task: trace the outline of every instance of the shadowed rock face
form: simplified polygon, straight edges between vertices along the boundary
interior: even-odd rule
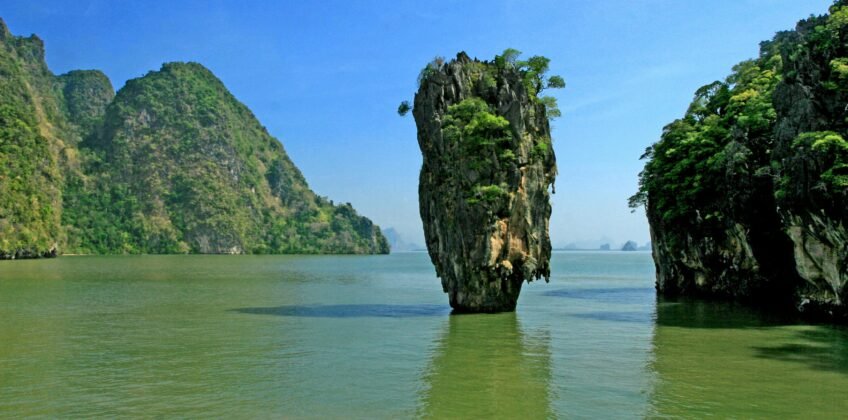
[[[813,16],[798,23],[795,30],[778,33],[772,40],[762,43],[759,58],[738,64],[726,82],[715,82],[699,89],[684,117],[666,126],[661,140],[645,153],[650,159],[641,177],[642,188],[634,199],[644,201],[651,228],[653,253],[657,269],[657,291],[667,296],[685,295],[737,299],[760,305],[776,305],[791,311],[793,306],[808,316],[845,322],[848,316],[848,144],[848,1],[838,0],[823,16]]]
[[[550,129],[544,106],[527,92],[519,71],[511,67],[472,60],[464,53],[459,53],[455,60],[430,66],[415,97],[413,112],[418,130],[418,140],[423,156],[419,187],[419,202],[428,250],[452,307],[460,312],[494,312],[514,310],[523,282],[549,276],[551,247],[548,230],[551,211],[549,187],[553,184],[556,173],[555,157],[551,146]]]

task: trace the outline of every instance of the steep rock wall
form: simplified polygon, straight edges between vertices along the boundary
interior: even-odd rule
[[[845,1],[839,0],[823,15],[801,20],[793,31],[780,32],[770,41],[761,43],[760,57],[738,64],[729,78],[700,88],[684,117],[666,126],[660,141],[648,149],[644,157],[650,159],[641,175],[641,189],[631,200],[631,204],[644,204],[651,227],[657,275],[657,289],[661,294],[731,298],[769,305],[792,305],[800,311],[845,320],[848,289],[848,142],[848,8]]]
[[[418,130],[418,142],[424,158],[420,175],[419,202],[428,250],[452,307],[459,311],[492,312],[514,310],[523,282],[549,276],[551,247],[548,230],[550,213],[549,190],[555,180],[556,168],[545,107],[529,94],[519,71],[511,66],[498,67],[493,63],[472,60],[463,52],[453,60],[430,68],[415,97],[413,112]]]

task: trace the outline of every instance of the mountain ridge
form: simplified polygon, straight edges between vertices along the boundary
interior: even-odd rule
[[[76,70],[54,77],[45,64],[43,43],[36,35],[26,38],[13,36],[0,19],[0,71],[0,83],[8,87],[0,98],[0,129],[0,159],[33,164],[26,167],[8,166],[1,175],[21,182],[0,188],[0,258],[51,256],[64,252],[104,254],[158,253],[388,253],[388,245],[378,226],[355,211],[349,203],[338,205],[314,193],[278,141],[212,72],[198,63],[169,62],[137,79],[131,79],[116,93],[106,75],[96,70]],[[30,162],[42,155],[41,165]]]

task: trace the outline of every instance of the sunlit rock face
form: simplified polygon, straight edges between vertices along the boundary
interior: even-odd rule
[[[544,106],[525,86],[520,71],[513,67],[472,60],[464,53],[459,53],[453,61],[429,66],[415,97],[413,112],[418,130],[418,141],[423,157],[419,188],[419,202],[428,250],[452,307],[459,312],[497,312],[514,310],[523,282],[549,276],[551,248],[549,235],[550,191],[556,175],[555,158],[551,144],[550,129]]]

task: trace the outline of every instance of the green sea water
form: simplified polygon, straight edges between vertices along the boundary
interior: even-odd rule
[[[648,253],[554,253],[551,282],[525,285],[516,314],[452,316],[428,257],[424,252],[381,256],[192,256],[66,257],[50,260],[0,262],[0,419],[28,416],[88,418],[92,417],[385,418],[411,417],[510,418],[775,417],[836,418],[848,413],[848,333],[844,328],[794,323],[728,304],[658,301],[653,290],[653,264]]]

